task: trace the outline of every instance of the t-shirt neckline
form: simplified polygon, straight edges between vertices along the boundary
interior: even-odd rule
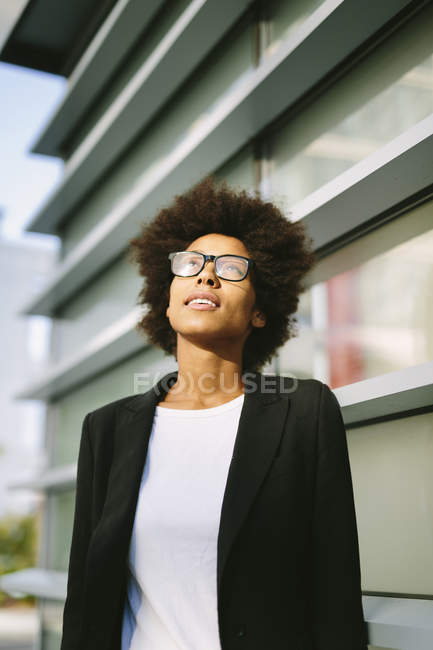
[[[157,405],[155,409],[155,416],[182,417],[202,417],[213,416],[218,414],[238,407],[243,403],[244,397],[244,393],[237,397],[223,404],[213,407],[201,409],[177,409],[161,407]]]

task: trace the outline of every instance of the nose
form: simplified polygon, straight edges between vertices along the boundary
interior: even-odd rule
[[[207,260],[203,268],[197,277],[197,284],[203,283],[205,284],[209,284],[212,286],[218,285],[219,281],[218,277],[216,274],[214,261],[210,260]]]

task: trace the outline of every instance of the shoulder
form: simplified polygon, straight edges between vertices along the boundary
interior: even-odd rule
[[[91,429],[99,427],[111,422],[114,424],[117,418],[117,413],[124,408],[133,410],[136,402],[140,398],[141,394],[133,394],[107,403],[91,411],[87,414],[89,425]]]
[[[288,396],[291,401],[291,408],[296,421],[302,420],[302,426],[305,433],[311,430],[312,436],[316,438],[316,449],[320,451],[331,448],[344,450],[346,444],[346,434],[342,410],[335,394],[328,384],[319,380],[311,378],[285,378],[284,384],[288,389]]]
[[[142,394],[133,394],[104,404],[88,412],[85,417],[83,423],[83,433],[86,429],[86,435],[89,439],[91,448],[96,458],[105,457],[106,453],[111,454],[115,432],[121,417],[125,413],[129,410],[133,411],[134,407]]]
[[[288,396],[292,401],[296,403],[298,408],[302,411],[311,411],[312,402],[319,402],[323,391],[325,387],[329,389],[322,381],[312,378],[300,378],[292,376],[276,375],[277,384],[279,387],[279,392]]]
[[[275,375],[279,392],[287,396],[296,412],[296,417],[309,417],[327,414],[331,411],[335,412],[340,410],[339,403],[332,389],[324,382],[320,380],[312,378],[299,378],[291,376]]]

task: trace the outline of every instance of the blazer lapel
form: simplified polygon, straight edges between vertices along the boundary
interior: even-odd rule
[[[257,387],[257,391],[245,392],[245,396],[234,447],[232,461],[229,468],[221,512],[217,553],[217,575],[218,595],[220,595],[224,570],[230,550],[270,466],[281,440],[290,400],[278,393],[265,394],[261,391],[263,374],[254,373],[252,384]]]
[[[113,460],[108,481],[106,498],[101,518],[91,542],[94,564],[98,577],[99,598],[104,593],[101,589],[107,588],[107,594],[112,592],[113,576],[121,580],[124,572],[137,504],[140,485],[145,464],[156,405],[176,380],[179,372],[175,371],[164,376],[157,384],[144,394],[136,396],[120,409],[115,432]],[[229,469],[222,505],[218,538],[217,559],[217,575],[218,595],[221,588],[223,573],[230,550],[274,457],[281,438],[290,400],[277,392],[264,394],[261,389],[263,376],[259,373],[249,373],[253,378],[251,385],[258,387],[250,392],[246,390],[234,447],[233,457]],[[107,561],[112,568],[106,572]],[[98,563],[101,571],[96,570]]]
[[[115,526],[119,535],[127,537],[128,544],[132,531],[140,485],[146,460],[148,447],[156,405],[163,398],[157,391],[165,392],[163,386],[174,383],[177,377],[177,371],[164,376],[158,383],[145,393],[137,396],[121,407],[118,416],[114,436],[113,460],[108,481],[105,504],[101,519],[109,520],[111,527]]]

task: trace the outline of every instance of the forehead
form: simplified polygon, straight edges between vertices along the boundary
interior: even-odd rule
[[[244,256],[248,256],[249,252],[241,240],[234,237],[224,235],[216,233],[202,236],[190,243],[186,250],[193,250],[207,254],[211,254],[216,255],[228,253],[236,254]]]

